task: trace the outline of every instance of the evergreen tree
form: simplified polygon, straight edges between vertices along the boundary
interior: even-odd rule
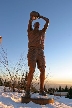
[[[68,92],[68,88],[66,84],[65,88],[65,92]]]
[[[0,77],[0,86],[2,86],[3,85],[2,80]]]
[[[62,90],[60,91],[65,92],[65,89],[63,88],[60,89]]]
[[[57,93],[58,89],[58,88],[56,88],[55,90]]]
[[[72,100],[72,87],[70,87],[68,94],[69,92],[69,98],[71,98]]]
[[[47,92],[47,90],[44,84],[44,91]]]
[[[61,92],[62,89],[60,85],[59,88],[58,92]]]

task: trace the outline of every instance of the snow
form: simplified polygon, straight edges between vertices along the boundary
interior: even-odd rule
[[[50,95],[44,96],[39,95],[39,93],[34,94],[36,93],[32,94],[31,93],[31,98],[44,98],[45,99],[54,98],[54,95]]]
[[[4,92],[4,87],[1,87],[0,85],[0,108],[72,108],[72,99],[65,98],[64,96],[60,97],[61,96],[53,96],[52,94],[52,96],[48,95],[48,96],[44,96],[44,97],[39,95],[38,93],[34,94],[31,95],[32,98],[35,98],[33,97],[38,98],[49,98],[49,96],[52,97],[50,98],[54,98],[55,102],[52,104],[41,105],[33,103],[34,102],[29,102],[28,104],[24,103],[21,103],[21,95],[22,97],[24,93],[12,92],[8,91],[10,92]]]

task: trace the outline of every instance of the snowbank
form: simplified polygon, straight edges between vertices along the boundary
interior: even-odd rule
[[[24,103],[25,104],[21,103],[21,95],[22,97],[24,93],[12,92],[4,92],[3,89],[5,87],[0,87],[0,108],[72,108],[72,99],[65,98],[64,96],[60,97],[61,96],[53,96],[52,94],[53,99],[54,97],[55,102],[52,104],[41,105],[33,103],[34,102],[29,102],[28,104]],[[38,98],[42,97],[40,95],[36,93],[37,94],[32,94],[31,96],[36,98],[40,97]],[[48,97],[43,97],[46,98]],[[49,98],[49,95],[48,96]],[[50,96],[51,98],[51,95]]]

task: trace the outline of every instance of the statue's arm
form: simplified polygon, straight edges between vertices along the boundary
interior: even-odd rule
[[[32,21],[34,21],[30,19],[29,22],[28,26],[28,30],[26,31],[31,32],[29,31],[33,30],[32,25]]]
[[[48,27],[49,23],[49,19],[45,17],[41,16],[38,17],[41,18],[45,20],[46,22],[43,29],[41,30],[45,32],[46,32],[46,30]]]

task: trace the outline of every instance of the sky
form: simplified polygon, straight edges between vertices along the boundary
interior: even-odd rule
[[[45,48],[44,50],[46,62],[46,75],[48,72],[51,77],[50,78],[52,83],[59,83],[72,84],[72,0],[33,0],[0,0],[0,34],[2,37],[2,45],[4,49],[7,49],[8,57],[8,59],[15,63],[17,62],[22,52],[23,54],[23,51],[26,58],[28,51],[28,41],[27,32],[28,22],[30,17],[30,13],[31,11],[35,11],[39,12],[42,16],[49,18],[50,22],[49,26],[46,32],[45,43]],[[40,19],[36,21],[39,21],[40,23],[40,29],[42,29],[45,23],[46,22],[42,19]],[[34,20],[33,24],[35,22]]]

